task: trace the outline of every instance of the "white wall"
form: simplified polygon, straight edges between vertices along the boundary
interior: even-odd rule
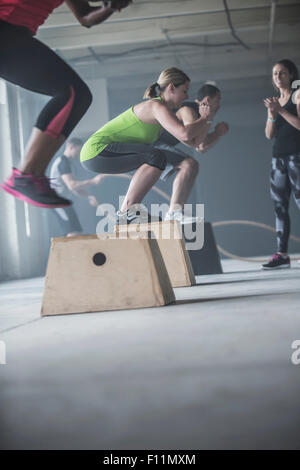
[[[73,131],[73,135],[89,136],[103,125],[109,120],[109,111],[107,89],[107,80],[99,78],[100,79],[94,79],[86,80],[86,82],[89,87],[91,91],[93,96],[93,100],[91,105],[87,112],[81,120]]]
[[[17,222],[16,205],[16,201],[13,197],[8,195],[4,191],[0,190],[0,280],[19,276],[19,251]],[[0,80],[0,151],[1,155],[0,164],[0,176],[2,182],[11,172],[11,168],[13,165],[13,144],[11,138],[11,123],[8,104],[8,95],[6,82]]]

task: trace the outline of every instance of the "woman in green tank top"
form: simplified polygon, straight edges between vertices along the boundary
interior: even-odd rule
[[[131,205],[141,202],[147,193],[157,181],[166,165],[166,151],[156,148],[152,144],[158,139],[161,129],[164,128],[182,142],[196,148],[206,137],[210,128],[209,113],[209,107],[203,112],[201,117],[192,123],[184,125],[177,118],[174,110],[180,107],[183,101],[187,99],[190,80],[186,74],[177,68],[168,68],[161,73],[157,82],[148,87],[144,95],[148,100],[133,106],[103,126],[88,139],[81,150],[81,163],[84,168],[98,173],[111,174],[125,173],[137,169],[131,180],[128,191],[120,211],[125,213]]]

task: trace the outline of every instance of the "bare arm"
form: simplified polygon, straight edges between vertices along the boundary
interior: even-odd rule
[[[69,190],[74,193],[84,197],[89,197],[89,193],[83,188],[85,188],[89,186],[99,184],[102,180],[98,177],[102,176],[103,179],[103,175],[98,175],[92,179],[80,181],[74,179],[72,173],[67,173],[69,174],[63,174],[61,177],[63,181]]]
[[[197,149],[199,151],[203,153],[215,146],[217,143],[221,138],[223,136],[229,131],[229,127],[227,123],[226,122],[223,122],[219,123],[215,126],[215,130],[207,136],[203,143],[201,143]]]
[[[205,140],[198,146],[197,150],[204,153],[205,152],[214,146],[220,139],[220,137],[216,131],[211,132],[213,133],[208,134]]]
[[[191,124],[193,122],[197,119],[197,116],[195,110],[188,106],[182,106],[176,113],[176,115],[181,122],[185,125]]]
[[[196,121],[198,118],[195,110],[187,106],[183,106],[183,107],[179,109],[176,115],[182,122],[186,126]],[[199,145],[202,146],[206,141],[209,137],[208,132],[210,127],[207,126],[207,120],[208,116],[202,121],[202,125],[197,136],[196,140],[193,141],[193,145],[189,145],[199,151]]]
[[[283,108],[279,109],[278,114],[279,114],[290,124],[295,128],[300,131],[300,93],[298,92],[296,96],[297,116],[294,115],[290,113],[285,109]]]
[[[268,112],[268,117],[266,123],[265,132],[266,138],[270,140],[274,137],[275,129],[275,122],[270,121],[270,119],[274,119],[271,114],[270,116]]]
[[[104,2],[103,6],[94,7],[90,6],[86,0],[64,0],[80,24],[85,27],[89,28],[95,25],[97,25],[103,22],[113,14],[117,10],[124,8],[130,4],[132,0],[113,0],[110,2]]]
[[[207,121],[207,117],[202,116],[194,121],[185,125],[179,120],[177,116],[172,113],[164,104],[158,101],[153,100],[152,105],[152,109],[154,118],[171,134],[177,138],[177,139],[186,144],[194,147],[199,145],[198,139],[204,139],[209,131],[210,125]]]
[[[265,132],[266,138],[270,140],[274,137],[275,129],[275,123],[276,117],[278,113],[274,104],[276,99],[272,98],[268,98],[264,100],[264,104],[266,107],[268,111],[267,119],[265,128]]]

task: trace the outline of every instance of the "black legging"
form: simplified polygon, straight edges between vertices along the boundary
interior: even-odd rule
[[[276,220],[277,244],[277,252],[287,253],[288,249],[288,243],[290,232],[289,204],[291,192],[292,191],[297,206],[300,210],[300,154],[296,155],[293,155],[282,158],[272,158],[272,168],[270,177],[271,187],[271,196],[274,203]]]
[[[145,163],[151,166],[154,166],[162,171],[166,168],[167,155],[168,151],[155,148],[152,144],[134,143],[120,143],[116,142],[110,144],[98,155],[88,160],[80,162],[85,169],[98,173],[116,174],[125,173],[135,170]]]
[[[55,138],[61,135],[67,137],[87,110],[93,100],[89,89],[73,69],[69,66],[53,51],[34,37],[27,28],[16,26],[0,20],[0,77],[31,91],[52,97],[40,113],[36,122],[35,127]]]

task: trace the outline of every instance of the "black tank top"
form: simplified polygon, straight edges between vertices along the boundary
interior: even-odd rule
[[[168,146],[175,147],[180,141],[175,137],[167,131],[163,129],[158,140],[156,141],[155,145],[163,144]],[[181,107],[189,107],[193,109],[196,113],[198,119],[200,116],[199,112],[199,108],[196,102],[192,101],[185,101],[182,105]]]
[[[287,122],[281,115],[278,115],[276,119],[275,126],[275,130],[273,148],[273,157],[278,158],[286,157],[286,156],[298,154],[300,153],[300,131]],[[292,93],[289,100],[283,108],[295,116],[298,116],[297,111],[297,106],[292,102]]]

